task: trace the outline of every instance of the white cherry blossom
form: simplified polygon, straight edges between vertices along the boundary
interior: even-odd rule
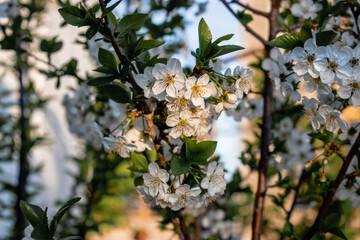
[[[313,129],[316,130],[320,128],[321,124],[323,124],[325,121],[325,117],[323,113],[319,111],[318,110],[318,106],[319,104],[317,100],[313,98],[309,99],[308,98],[304,96],[302,102],[304,105],[305,115],[309,120],[311,124]]]
[[[160,101],[164,100],[165,96],[166,96],[166,92],[161,93],[156,95],[154,94],[152,89],[156,81],[157,81],[152,74],[153,68],[151,67],[146,67],[144,71],[144,74],[140,74],[134,75],[134,78],[136,82],[144,91],[144,97],[148,98],[153,97]]]
[[[300,0],[300,3],[295,3],[292,5],[290,10],[293,15],[300,18],[306,19],[311,18],[313,21],[317,16],[317,12],[321,10],[322,10],[322,5],[318,3],[315,3],[311,0]]]
[[[223,194],[226,188],[226,182],[224,178],[224,175],[223,168],[222,164],[218,164],[216,163],[218,162],[214,161],[213,162],[209,163],[207,167],[207,171],[206,176],[201,182],[200,186],[205,189],[207,189],[210,196],[213,196],[218,193]]]
[[[180,137],[182,135],[189,137],[195,134],[195,127],[199,122],[199,118],[195,117],[193,117],[190,111],[186,110],[179,113],[176,112],[168,116],[166,120],[166,124],[170,127],[172,127],[169,134],[171,137],[176,138]]]
[[[117,152],[121,157],[126,158],[130,157],[130,153],[137,150],[137,149],[136,145],[133,144],[129,142],[129,141],[126,137],[120,136],[115,137],[111,135],[108,137],[104,137],[103,139],[103,143],[105,151],[110,152],[108,153]]]
[[[189,185],[186,184],[178,186],[175,190],[175,193],[171,194],[170,201],[172,203],[172,207],[170,208],[174,211],[177,211],[185,207],[191,207],[195,206],[198,200],[197,201],[197,196],[201,193],[201,189],[198,187],[191,188]]]
[[[168,109],[172,112],[180,112],[182,111],[189,110],[190,104],[191,106],[191,101],[189,97],[185,94],[185,90],[183,89],[179,91],[177,97],[174,97],[166,96],[167,104]]]
[[[153,162],[152,162],[148,165],[149,173],[146,173],[143,175],[144,183],[149,189],[149,192],[150,196],[154,197],[158,195],[159,194],[165,194],[167,191],[168,185],[166,184],[169,180],[169,176],[168,172],[164,169],[160,169],[157,163]]]
[[[360,106],[360,75],[356,75],[354,74],[351,78],[343,81],[342,85],[340,85],[340,87],[337,92],[339,96],[343,99],[350,99],[350,103],[356,106]]]
[[[168,61],[169,62],[165,65],[161,63],[157,63],[152,70],[152,74],[156,80],[152,88],[154,95],[161,95],[165,90],[167,94],[172,97],[176,97],[179,90],[181,90],[184,86],[185,80],[185,76],[181,68],[181,64],[179,60],[173,58]]]
[[[143,201],[149,205],[151,207],[155,207],[157,205],[156,200],[157,202],[157,198],[149,194],[149,188],[144,186],[137,186],[136,188],[137,192],[141,195],[143,195]]]
[[[205,105],[204,98],[210,97],[212,89],[209,83],[209,75],[205,74],[196,79],[194,76],[188,78],[185,83],[186,88],[187,90],[185,94],[186,97],[191,100],[194,105],[199,107],[204,108]]]
[[[331,106],[327,105],[323,105],[319,108],[319,112],[320,112],[324,115],[326,120],[325,123],[326,129],[331,132],[335,133],[338,127],[343,131],[346,131],[348,127],[347,122],[340,118],[340,116],[341,112],[338,110],[332,108]]]

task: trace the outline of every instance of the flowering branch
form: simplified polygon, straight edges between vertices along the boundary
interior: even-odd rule
[[[257,39],[258,39],[265,47],[267,43],[265,39],[264,39],[250,27],[247,25],[242,25],[245,27],[246,31],[247,31],[251,34]],[[238,16],[237,15],[234,11],[230,6],[229,3],[224,0],[221,0],[221,1],[230,12],[238,19]]]
[[[247,4],[245,4],[237,0],[233,0],[232,3],[235,3],[239,5],[245,9],[246,9],[254,13],[255,14],[268,18],[270,17],[270,13],[258,10],[253,8]]]
[[[345,178],[346,176],[346,172],[355,154],[359,149],[360,145],[360,132],[356,139],[349,152],[343,162],[343,164],[337,176],[332,187],[327,191],[327,195],[326,195],[320,208],[318,214],[314,223],[310,229],[307,233],[304,239],[311,239],[312,237],[316,232],[318,228],[320,221],[325,215],[330,204],[331,203],[336,191],[341,183]]]

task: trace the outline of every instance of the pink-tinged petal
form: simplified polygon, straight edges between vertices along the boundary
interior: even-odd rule
[[[158,171],[158,175],[161,181],[165,183],[169,181],[169,175],[167,171],[163,169],[161,169]]]
[[[215,108],[215,112],[218,113],[219,113],[223,110],[224,106],[224,104],[225,103],[221,102],[217,104]]]
[[[155,185],[150,187],[149,188],[149,195],[153,197],[157,196],[159,191],[159,187],[158,189],[159,186]]]
[[[208,85],[202,87],[202,89],[201,96],[205,98],[210,97],[212,92],[212,87],[209,83]]]
[[[209,82],[209,75],[205,74],[201,76],[200,76],[197,82],[198,85],[207,85]]]
[[[190,99],[192,94],[192,92],[191,88],[185,92],[184,96],[186,99]]]
[[[208,189],[209,185],[209,182],[210,178],[208,176],[204,178],[201,182],[200,186],[204,189]]]
[[[181,71],[181,64],[179,60],[174,58],[170,58],[166,66],[167,70],[172,73],[176,73],[180,71]]]
[[[151,162],[148,166],[149,171],[152,176],[157,177],[158,175],[159,167],[157,163],[153,162]]]
[[[166,119],[166,123],[169,127],[173,127],[177,125],[179,121],[179,115],[180,114],[177,113],[173,114],[167,117],[169,118]]]
[[[156,82],[155,80],[155,83],[152,89],[153,93],[156,95],[158,95],[164,92],[166,88],[166,84],[165,82],[161,80],[157,80]]]
[[[169,84],[169,85],[166,89],[166,93],[171,97],[176,98],[177,96],[177,91],[174,84]]]

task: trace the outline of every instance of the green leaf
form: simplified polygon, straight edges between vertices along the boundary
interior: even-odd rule
[[[125,89],[125,88],[116,84],[112,84],[110,85],[100,86],[99,89],[101,91],[109,98],[119,103],[129,103],[131,99],[129,94]]]
[[[99,30],[99,25],[94,25],[96,26],[90,26],[87,30],[85,34],[86,37],[89,41]]]
[[[150,40],[141,40],[137,46],[135,48],[135,52],[139,51],[139,53],[143,52],[143,51],[158,47],[164,44],[165,42],[157,40],[152,39]]]
[[[103,17],[110,13],[111,12],[120,4],[122,0],[119,0],[119,1],[115,3],[109,7],[105,8],[103,12],[102,13],[101,17]]]
[[[114,75],[118,74],[117,70],[111,67],[105,66],[101,66],[93,70],[94,71],[107,74],[116,74]]]
[[[226,35],[225,35],[219,38],[212,43],[212,45],[216,45],[222,42],[223,41],[229,40],[235,35],[233,34],[228,34]]]
[[[61,219],[64,215],[69,209],[71,206],[79,201],[80,201],[81,198],[79,196],[68,201],[58,210],[50,224],[50,232],[51,236],[53,236],[56,230],[58,224]]]
[[[331,229],[337,227],[339,225],[341,218],[341,213],[332,213],[330,214],[326,217],[324,221],[324,226],[325,224],[326,229]]]
[[[109,76],[104,76],[96,77],[90,80],[89,80],[87,84],[91,86],[102,86],[112,82],[116,77],[111,75]]]
[[[268,44],[269,45],[273,47],[283,48],[286,49],[291,50],[298,46],[303,46],[303,43],[301,39],[300,35],[299,35],[295,33],[286,33],[288,34],[284,34],[270,41]]]
[[[190,169],[191,165],[191,163],[183,159],[176,156],[174,156],[171,162],[170,167],[171,170],[174,175],[177,176],[184,174]]]
[[[43,221],[43,220],[45,213],[41,208],[35,205],[29,204],[28,203],[24,201],[20,201],[20,207],[23,213],[32,226],[34,227]]]
[[[201,57],[205,57],[204,55],[209,45],[211,44],[212,36],[211,32],[208,26],[203,18],[202,18],[199,23],[198,27],[199,41],[199,56]]]
[[[123,35],[127,33],[132,29],[133,29],[136,31],[140,29],[144,24],[147,17],[147,14],[134,13],[134,14],[127,15],[122,18],[118,23],[115,31],[120,33],[120,35]]]
[[[52,237],[51,235],[50,237],[50,232],[47,225],[43,223],[41,223],[35,226],[33,231],[32,232],[31,237],[35,239],[36,240],[40,240],[51,239]]]
[[[328,232],[333,234],[334,235],[343,239],[347,240],[347,238],[340,228],[333,228],[328,231]]]
[[[217,142],[215,141],[204,141],[197,143],[193,141],[189,140],[185,142],[186,146],[186,159],[192,163],[197,164],[202,164],[207,161],[207,159],[211,157],[214,153],[216,148]]]
[[[338,36],[336,32],[330,30],[328,31],[318,32],[316,35],[316,44],[319,46],[326,46],[332,44],[333,42],[337,37]]]
[[[145,157],[142,153],[132,152],[131,155],[130,159],[132,163],[132,166],[128,168],[131,170],[137,172],[147,173],[148,171],[148,165],[147,161]]]
[[[309,18],[303,25],[301,28],[300,33],[301,38],[304,43],[307,39],[312,38],[311,23],[311,19]]]
[[[225,45],[223,46],[218,46],[214,48],[212,48],[216,50],[216,52],[212,54],[211,54],[210,58],[213,58],[221,56],[232,52],[237,51],[244,49],[243,47],[236,45]]]
[[[253,18],[250,14],[246,14],[245,11],[245,10],[241,11],[242,12],[238,11],[237,16],[237,17],[239,20],[244,26],[251,22],[253,19]]]
[[[139,176],[134,179],[134,183],[135,187],[140,186],[144,184],[144,180],[142,176]]]
[[[74,26],[83,26],[85,22],[85,20],[86,10],[80,9],[74,6],[68,6],[70,7],[65,7],[58,10],[61,15],[64,19],[66,23],[67,23]]]
[[[98,59],[101,64],[108,67],[113,68],[111,69],[116,69],[117,67],[117,63],[115,58],[113,54],[109,51],[102,48],[99,48],[98,55]]]
[[[51,53],[53,53],[59,51],[62,47],[63,44],[62,41],[56,41],[56,37],[55,37],[50,40],[43,39],[40,44],[40,50],[44,52]]]
[[[287,221],[284,226],[284,227],[282,231],[284,235],[288,236],[292,236],[294,232],[294,228],[292,224],[288,221]]]

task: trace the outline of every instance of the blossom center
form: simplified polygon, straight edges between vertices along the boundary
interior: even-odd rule
[[[335,71],[337,69],[338,65],[336,62],[334,62],[330,61],[328,65],[328,69],[332,70],[330,71]]]
[[[164,81],[168,84],[174,83],[174,79],[175,75],[171,75],[169,74],[165,77]]]
[[[314,54],[310,54],[312,55],[308,55],[306,59],[308,63],[312,63],[315,59],[315,58]]]
[[[352,82],[350,85],[350,86],[352,90],[353,91],[359,89],[360,89],[360,85],[359,82]]]
[[[181,119],[178,124],[179,126],[184,127],[187,125],[187,121],[185,119]]]
[[[359,59],[355,58],[354,58],[350,60],[350,63],[352,67],[355,67],[359,65]]]

